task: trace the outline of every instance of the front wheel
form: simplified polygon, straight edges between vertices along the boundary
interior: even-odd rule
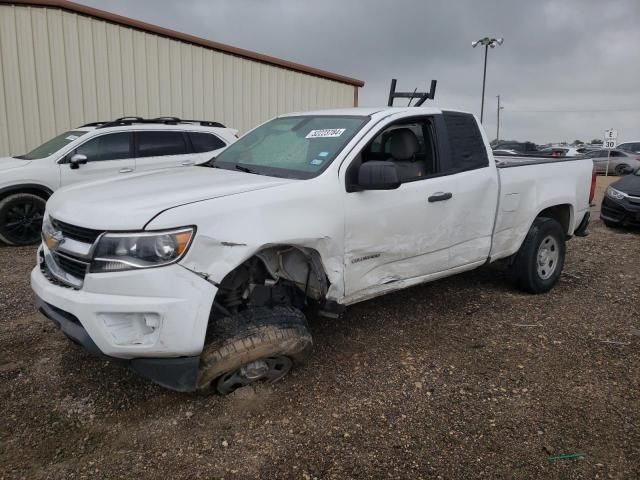
[[[566,250],[565,239],[565,234],[560,224],[555,219],[540,217],[535,220],[526,237],[511,266],[511,276],[519,288],[527,292],[537,294],[546,292],[553,288],[560,278],[564,264]]]
[[[241,387],[263,382],[272,383],[281,379],[295,366],[303,362],[311,353],[312,339],[307,327],[306,319],[302,312],[292,307],[279,306],[273,308],[259,307],[247,309],[235,315],[217,320],[210,328],[209,337],[201,356],[198,378],[198,390],[203,391],[213,390],[222,395],[228,394]]]
[[[44,199],[36,195],[28,193],[18,193],[8,196],[0,201],[0,241],[13,246],[21,246],[39,243],[46,202]]]

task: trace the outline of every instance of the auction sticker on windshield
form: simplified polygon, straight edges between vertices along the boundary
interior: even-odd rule
[[[324,129],[312,130],[307,134],[305,138],[309,139],[314,138],[325,138],[340,137],[344,133],[346,129],[341,128],[339,129]]]

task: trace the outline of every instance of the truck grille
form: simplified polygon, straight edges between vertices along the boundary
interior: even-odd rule
[[[83,260],[72,257],[67,255],[63,255],[55,252],[52,252],[53,257],[58,266],[65,272],[77,278],[84,279],[88,269],[89,263]]]
[[[86,228],[68,224],[55,219],[52,219],[53,226],[58,230],[62,232],[63,236],[82,242],[93,244],[98,237],[103,233],[103,231]]]

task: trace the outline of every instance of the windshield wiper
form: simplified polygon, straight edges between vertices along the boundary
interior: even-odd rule
[[[235,164],[235,169],[246,173],[254,174],[258,174],[258,172],[248,167],[241,164]]]

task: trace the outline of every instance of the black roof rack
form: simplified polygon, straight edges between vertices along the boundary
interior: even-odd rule
[[[86,127],[106,128],[108,127],[125,126],[135,124],[163,124],[167,125],[188,124],[196,124],[208,127],[227,128],[222,123],[204,120],[187,120],[169,116],[164,116],[151,119],[145,119],[141,117],[133,116],[124,116],[111,121],[102,121],[87,123],[79,128]]]
[[[416,88],[413,92],[396,92],[396,87],[397,79],[392,79],[390,89],[388,102],[388,106],[392,107],[395,98],[409,98],[408,106],[411,106],[412,99],[416,99],[418,100],[414,106],[419,107],[428,99],[434,99],[437,84],[437,80],[431,80],[430,88],[430,92],[417,92]]]

